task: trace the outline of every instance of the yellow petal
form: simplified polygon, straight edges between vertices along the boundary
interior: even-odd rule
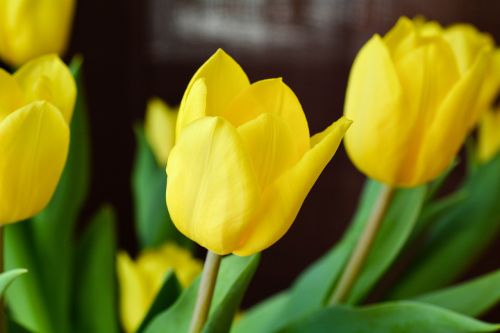
[[[452,48],[456,56],[460,72],[463,74],[473,65],[480,51],[485,47],[492,48],[494,45],[493,39],[487,34],[479,32],[474,26],[467,24],[456,24],[446,29],[444,33],[444,37]]]
[[[117,273],[120,291],[120,317],[123,327],[127,333],[133,333],[139,327],[150,306],[151,301],[144,290],[147,286],[140,271],[136,265],[125,252],[121,251],[117,257]]]
[[[65,50],[70,31],[74,8],[75,0],[56,0],[46,1],[18,0],[14,1],[6,0],[0,0],[0,57],[12,65],[18,66],[38,56],[49,53],[55,53],[62,54]]]
[[[450,90],[459,78],[459,73],[453,52],[447,43],[442,38],[430,38],[428,42],[407,53],[404,57],[400,58],[396,63],[396,68],[401,84],[404,88],[404,96],[408,102],[408,106],[415,109],[411,113],[418,116],[421,120],[430,120],[430,118]]]
[[[165,278],[166,273],[172,268],[169,264],[169,260],[159,251],[155,249],[148,249],[140,254],[137,260],[137,267],[143,278],[144,290],[146,299],[151,303],[152,303],[157,292],[160,290]]]
[[[247,226],[251,216],[259,202],[259,188],[249,159],[243,147],[243,143],[236,130],[229,122],[217,117],[206,117],[192,123],[183,130],[179,139],[171,152],[167,165],[167,203],[169,212],[176,227],[185,235],[206,248],[221,255],[231,253],[237,244],[241,234]]]
[[[261,188],[262,189],[272,182],[286,170],[295,164],[303,154],[299,154],[296,143],[293,137],[294,134],[288,125],[282,118],[275,114],[263,113],[255,119],[244,124],[238,128],[238,132],[251,159],[254,170]]]
[[[490,64],[490,68],[487,72],[480,94],[478,104],[479,112],[484,112],[484,110],[488,110],[493,104],[495,100],[500,94],[500,47],[493,51],[493,52]]]
[[[496,110],[491,110],[483,115],[480,125],[479,129],[478,142],[478,157],[481,162],[486,162],[496,155],[500,150],[500,109]]]
[[[159,164],[160,165],[165,166],[170,152],[175,142],[175,131],[177,116],[177,110],[171,108],[160,99],[158,98],[153,98],[148,103],[145,122],[145,134],[149,144]]]
[[[343,136],[351,124],[350,120],[342,118],[321,133],[311,139],[314,144],[296,165],[287,171],[265,190],[258,213],[254,216],[251,228],[242,239],[240,247],[234,251],[235,254],[244,256],[259,252],[272,245],[286,233],[295,219],[304,200],[321,173],[335,153]]]
[[[71,119],[76,98],[76,83],[68,68],[57,55],[47,55],[35,59],[22,66],[14,75],[20,86],[23,92],[27,102],[40,100],[44,100],[49,102],[56,106],[62,113],[67,123],[69,123]]]
[[[198,276],[202,269],[202,263],[197,259],[193,257],[189,251],[182,248],[172,243],[167,243],[159,249],[159,251],[163,257],[168,259],[168,264],[174,271],[182,287],[186,288],[190,285],[193,280]]]
[[[436,177],[444,171],[450,164],[460,148],[473,125],[477,122],[479,116],[476,111],[478,97],[489,63],[490,53],[486,52],[482,52],[478,57],[475,63],[457,83],[449,93],[437,112],[433,121],[430,125],[418,160],[416,166],[417,171],[413,180],[407,186],[411,186],[417,183],[423,183]]]
[[[0,122],[8,115],[15,110],[22,106],[23,101],[21,92],[16,80],[7,72],[0,68]]]
[[[180,137],[181,131],[187,126],[196,120],[200,119],[206,115],[207,92],[207,88],[204,77],[199,79],[195,80],[188,92],[186,92],[183,99],[183,103],[180,108],[178,114],[176,125],[176,141]]]
[[[400,185],[412,183],[418,178],[419,168],[417,160],[425,143],[427,132],[433,123],[438,109],[458,80],[460,76],[453,52],[447,43],[441,37],[432,37],[399,60],[396,65],[401,84],[404,88],[404,95],[408,103],[405,110],[399,110],[399,113],[407,117],[405,121],[410,123],[412,127],[406,134],[406,145],[400,153],[402,158],[399,171],[394,178],[395,184]]]
[[[398,175],[401,163],[416,115],[406,112],[408,108],[403,99],[403,91],[389,52],[380,37],[376,35],[363,47],[356,58],[352,68],[347,89],[344,113],[347,118],[353,120],[353,124],[346,134],[344,143],[350,158],[356,166],[359,169],[370,177],[389,184],[393,184]]]
[[[181,102],[179,118],[183,122],[178,126],[178,131],[189,124],[183,120],[188,119],[192,121],[193,117],[183,114],[192,112],[191,108],[186,108],[187,99],[195,82],[200,78],[204,78],[207,90],[206,111],[206,115],[210,116],[214,116],[218,115],[225,110],[231,101],[244,89],[249,86],[249,81],[245,73],[236,61],[221,49],[218,49],[198,70],[193,77],[188,85]]]
[[[417,41],[416,36],[416,30],[415,23],[411,20],[406,17],[401,17],[393,28],[383,37],[383,41],[385,44],[393,59],[396,60],[402,57],[414,48]]]
[[[52,196],[61,175],[67,156],[69,141],[69,129],[58,109],[46,102],[34,102],[10,114],[0,124],[0,186],[0,224],[10,223],[22,220],[37,214],[46,206]]]
[[[224,113],[219,114],[224,118],[230,121],[233,125],[237,127],[251,120],[264,113],[271,113],[280,116],[288,125],[293,134],[294,145],[296,146],[299,154],[302,155],[309,147],[309,131],[307,121],[301,105],[298,99],[291,89],[283,82],[281,78],[269,79],[256,82],[246,89],[237,97],[233,101]]]

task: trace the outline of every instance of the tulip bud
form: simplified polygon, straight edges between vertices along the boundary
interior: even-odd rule
[[[468,27],[453,27],[445,30],[435,22],[412,21],[402,17],[395,27],[383,37],[376,35],[365,44],[357,56],[352,67],[346,96],[344,115],[355,122],[346,136],[345,145],[349,156],[358,169],[370,177],[392,186],[410,187],[425,183],[435,178],[447,168],[459,150],[466,136],[478,120],[481,112],[481,94],[491,63],[493,49],[491,39]]]
[[[175,142],[175,132],[178,110],[170,107],[158,98],[153,98],[148,103],[145,124],[145,130],[146,138],[155,156],[159,165],[166,166],[169,154]]]
[[[69,144],[69,125],[76,96],[76,85],[70,71],[56,55],[49,55],[32,60],[19,69],[13,76],[0,69],[0,157],[0,225],[16,222],[30,217],[38,213],[47,205],[55,190],[66,161]]]
[[[19,66],[32,59],[39,56],[50,53],[55,53],[62,55],[66,48],[72,22],[75,3],[75,0],[0,0],[0,58],[7,63],[13,66]]]
[[[177,141],[170,154],[167,165],[167,205],[174,224],[185,235],[211,251],[221,255],[232,253],[240,255],[251,255],[268,247],[281,238],[290,227],[309,191],[322,171],[333,156],[351,121],[343,118],[333,124],[324,131],[310,138],[308,124],[301,106],[293,91],[280,79],[269,79],[250,84],[245,73],[237,63],[222,50],[218,50],[196,73],[188,85],[181,103],[177,123]]]
[[[123,327],[127,333],[135,332],[139,327],[152,304],[165,279],[166,274],[169,270],[173,270],[182,287],[187,287],[197,275],[201,272],[202,266],[201,262],[191,256],[189,252],[172,244],[167,244],[158,249],[148,250],[141,253],[135,262],[131,260],[128,254],[124,252],[119,253],[117,259],[117,271],[120,289],[120,315]]]
[[[500,107],[496,110],[491,110],[485,113],[482,118],[479,126],[478,147],[478,157],[480,162],[486,162],[495,156],[500,150]]]

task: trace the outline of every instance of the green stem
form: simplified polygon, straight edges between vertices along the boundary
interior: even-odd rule
[[[328,303],[330,305],[338,304],[344,302],[348,296],[356,280],[360,273],[382,223],[394,191],[391,187],[384,185],[381,190],[362,234],[346,265],[338,283]]]
[[[190,326],[189,333],[200,333],[208,316],[217,278],[219,268],[222,257],[208,250],[205,261],[200,284],[198,291],[198,295]]]

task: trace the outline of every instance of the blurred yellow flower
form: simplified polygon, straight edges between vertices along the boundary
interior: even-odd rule
[[[62,55],[66,48],[72,22],[75,4],[75,0],[0,0],[0,58],[11,65],[18,66],[36,57],[50,53],[55,53]]]
[[[493,93],[483,93],[492,64],[493,44],[491,38],[466,25],[455,26],[445,29],[435,22],[413,21],[403,17],[384,37],[376,35],[367,42],[356,57],[351,72],[346,97],[344,115],[354,121],[352,128],[346,135],[345,144],[349,156],[358,169],[373,178],[389,185],[406,187],[419,185],[435,178],[447,168],[460,148],[466,136],[477,121],[486,104],[491,102]]]
[[[124,252],[120,252],[117,257],[117,270],[120,289],[120,313],[121,321],[126,332],[129,333],[135,332],[139,327],[153,302],[164,281],[165,276],[169,270],[173,270],[182,287],[187,287],[197,275],[201,272],[202,266],[201,262],[191,256],[190,252],[173,244],[167,244],[157,249],[146,250],[140,254],[136,261],[132,261],[128,254]]]
[[[333,156],[351,121],[343,118],[334,123],[324,131],[310,138],[307,120],[295,93],[280,79],[267,79],[250,84],[246,74],[236,62],[222,50],[218,51],[203,64],[190,81],[181,103],[177,122],[176,143],[170,154],[167,166],[167,205],[174,224],[185,235],[211,251],[221,255],[231,253],[242,255],[250,255],[269,247],[283,236],[292,224],[306,196],[320,174]]]
[[[178,110],[170,107],[159,98],[152,98],[148,103],[145,122],[145,132],[147,140],[155,156],[159,165],[166,166],[169,154],[175,142],[175,132]]]
[[[481,162],[486,162],[495,156],[500,150],[500,107],[496,110],[491,110],[485,113],[482,118],[480,124],[479,128],[478,145],[478,157]]]
[[[29,61],[12,76],[0,68],[0,225],[16,222],[30,217],[41,211],[52,197],[66,161],[69,144],[69,125],[76,97],[76,85],[70,71],[56,55],[48,55]]]

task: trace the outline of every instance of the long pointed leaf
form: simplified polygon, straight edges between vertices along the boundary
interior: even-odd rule
[[[470,316],[475,317],[479,316],[500,302],[500,270],[491,273],[472,280],[431,293],[416,297],[415,300],[422,302],[436,305]]]
[[[116,244],[115,227],[115,217],[111,207],[103,207],[95,216],[80,240],[76,257],[78,264],[76,268],[75,302],[76,306],[76,315],[73,332],[114,333],[119,331],[118,324],[117,306],[116,302],[117,298],[115,267]]]
[[[452,333],[465,333],[494,332],[500,329],[499,325],[488,324],[442,308],[421,303],[403,302],[381,304],[359,309],[339,306],[327,308],[319,311],[305,319],[299,321],[280,331],[282,333],[325,332],[360,333]]]

